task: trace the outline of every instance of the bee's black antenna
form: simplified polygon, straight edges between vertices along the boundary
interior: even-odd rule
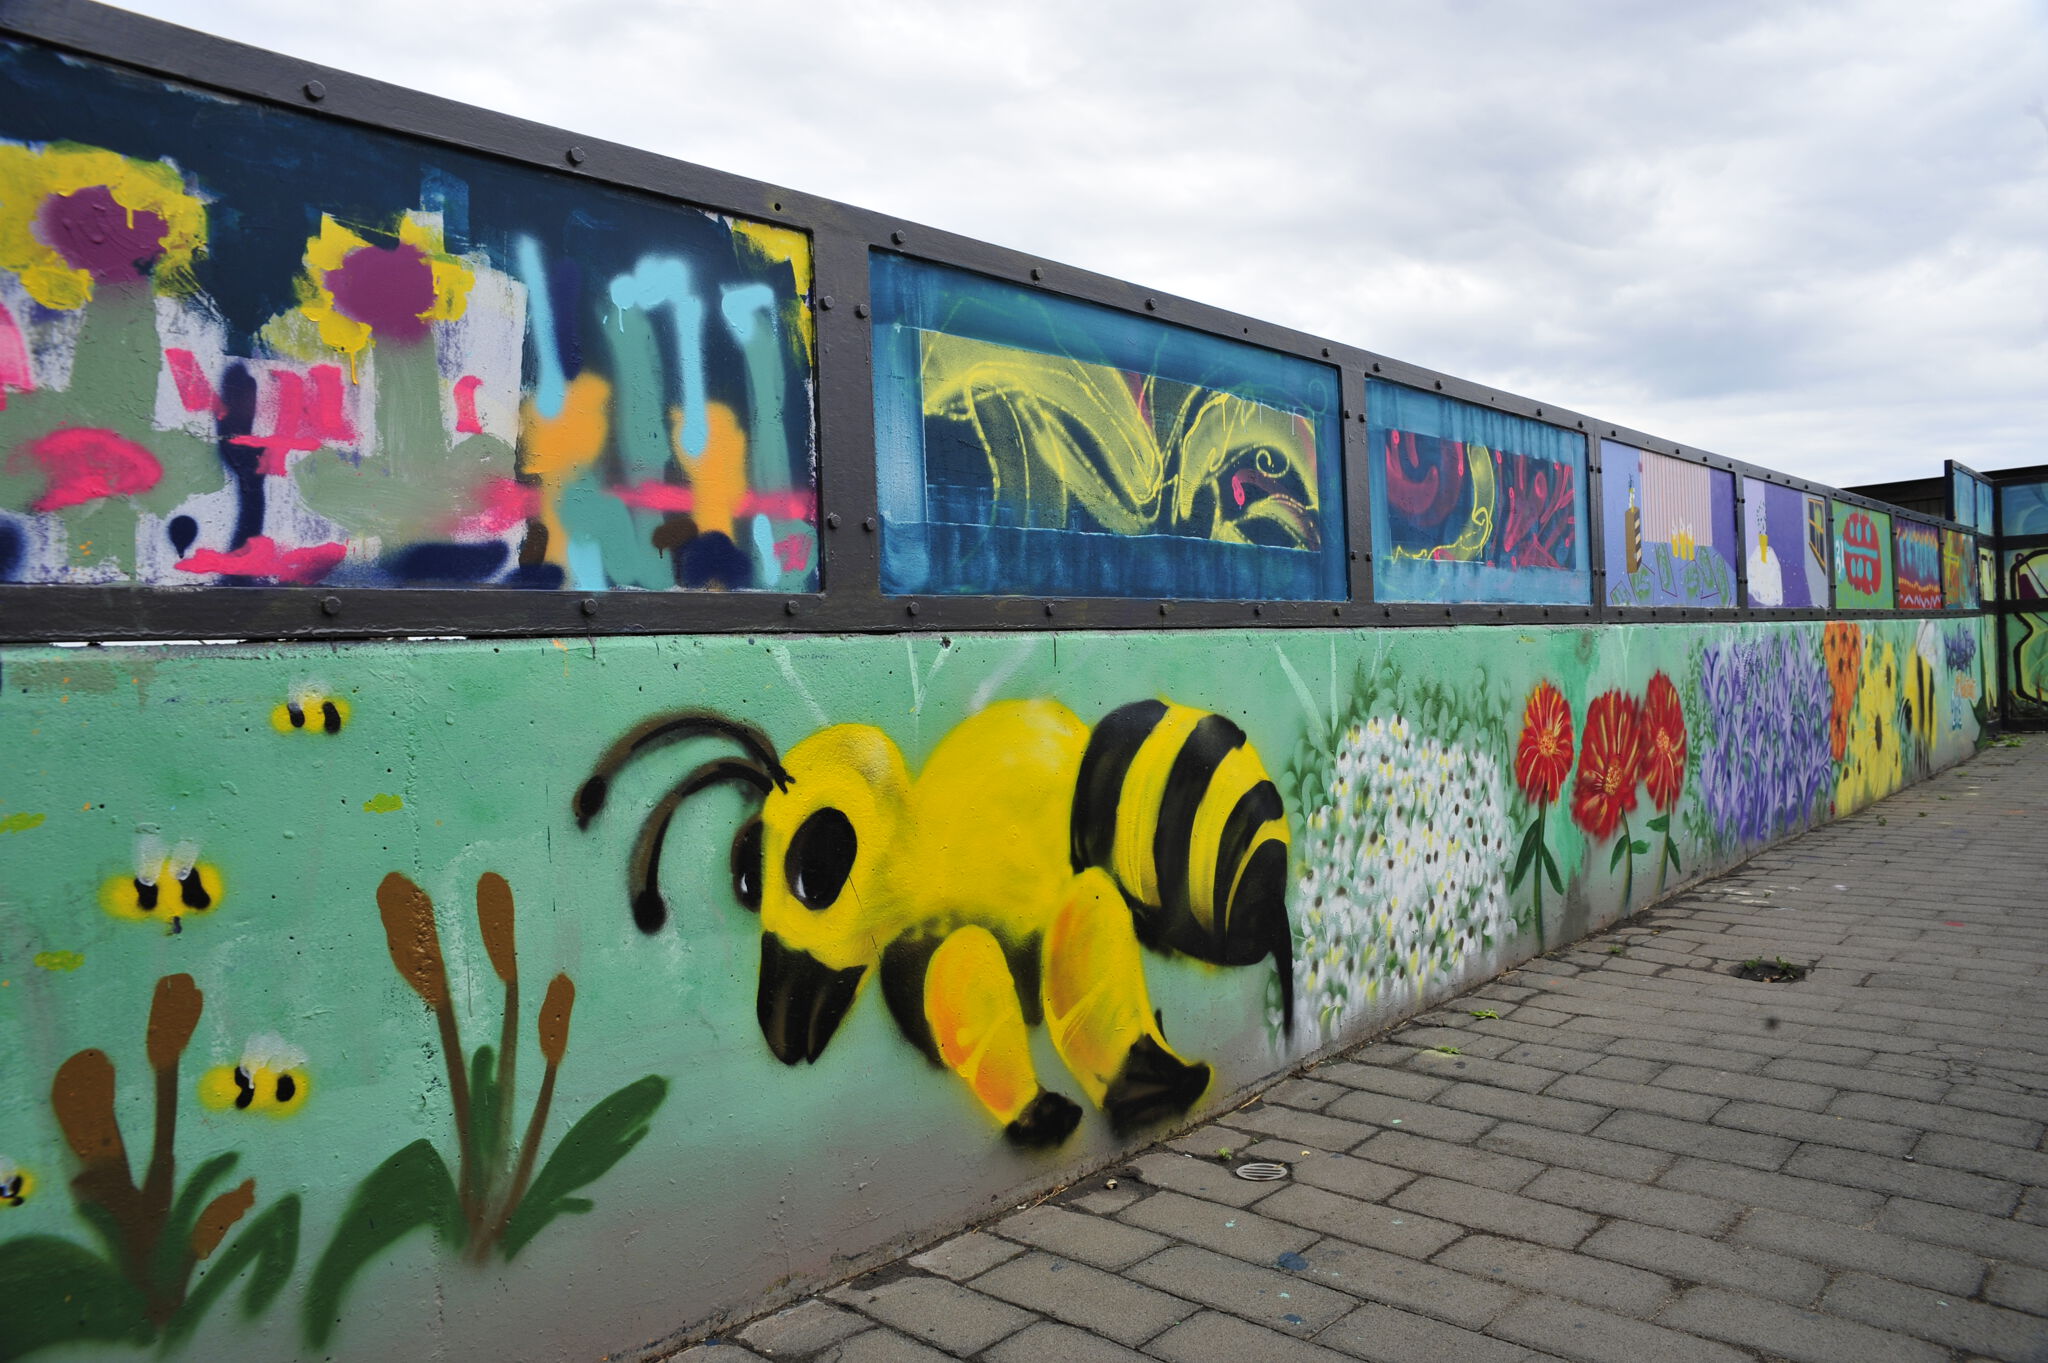
[[[610,779],[628,763],[656,748],[691,737],[716,736],[732,740],[748,753],[758,778],[785,790],[792,780],[780,763],[772,742],[758,729],[707,711],[686,710],[655,716],[639,724],[611,745],[597,762],[591,774],[578,789],[572,805],[579,827],[585,829],[603,808],[608,796]]]
[[[628,878],[634,921],[643,933],[654,934],[666,923],[668,909],[659,889],[660,858],[666,834],[676,810],[689,797],[720,784],[733,783],[751,787],[757,795],[766,795],[772,787],[772,777],[748,762],[727,758],[710,761],[695,769],[657,803],[641,826],[629,863]]]

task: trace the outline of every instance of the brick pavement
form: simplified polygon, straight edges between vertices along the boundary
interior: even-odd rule
[[[1588,1363],[1886,1363],[2048,1360],[2048,912],[2048,738],[1996,749],[1853,817],[1789,842],[1608,932],[1529,963],[1356,1049],[1290,1077],[1223,1121],[1166,1142],[1058,1195],[675,1356],[677,1363],[1101,1360],[1494,1363],[1556,1358]],[[1747,958],[1781,956],[1815,968],[1798,984],[1750,983],[1730,973]],[[1247,1157],[1286,1162],[1288,1181],[1251,1184],[1228,1172]]]

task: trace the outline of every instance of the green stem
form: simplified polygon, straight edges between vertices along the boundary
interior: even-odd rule
[[[1675,804],[1673,810],[1666,817],[1667,819],[1662,852],[1659,861],[1656,892],[1656,897],[1660,897],[1664,891],[1666,871],[1670,862],[1672,832],[1669,821],[1675,814]]]
[[[1539,951],[1547,949],[1547,930],[1544,918],[1543,903],[1543,885],[1547,868],[1545,864],[1547,849],[1544,844],[1545,834],[1539,832],[1534,866],[1532,868],[1535,885],[1535,907],[1536,923],[1539,934]],[[1538,806],[1537,827],[1541,829],[1547,817],[1548,802],[1540,802]]]
[[[1622,912],[1625,917],[1630,912],[1632,903],[1633,865],[1633,839],[1626,811],[1621,816],[1621,835],[1624,846],[1624,866],[1625,870],[1624,889],[1622,900]]]
[[[521,1149],[517,1169],[507,1196],[485,1243],[478,1247],[478,1261],[500,1239],[523,1198],[528,1188],[549,1114],[559,1066],[551,1061],[546,1065],[543,1080]]]
[[[470,1155],[472,1147],[471,1110],[465,1054],[451,1002],[443,998],[434,1008],[449,1077],[451,1101],[455,1122],[459,1167],[458,1188],[465,1219],[472,1233],[480,1229],[482,1212],[476,1192],[474,1163]]]

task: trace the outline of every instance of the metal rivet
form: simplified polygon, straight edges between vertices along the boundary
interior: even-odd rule
[[[1169,604],[1165,602],[1161,602],[1158,607],[1158,611],[1161,616],[1166,616],[1169,612]]]
[[[899,246],[905,244],[907,238],[905,233],[901,230],[896,230],[891,232],[890,239],[892,243]]]
[[[570,146],[566,152],[566,160],[573,165],[582,165],[586,159],[587,154],[582,146]]]
[[[1385,606],[1383,609],[1383,617],[1391,618],[1392,611],[1390,606]]]
[[[877,528],[877,519],[872,516],[864,518],[863,525],[863,529],[868,532],[874,532]]]
[[[1440,379],[1433,382],[1436,390],[1441,391],[1443,388],[1443,384]]]
[[[1351,550],[1349,553],[1349,558],[1353,561],[1359,560],[1361,551],[1355,550]]]
[[[594,616],[598,609],[598,603],[596,599],[591,597],[585,597],[580,604],[580,611],[586,616]]]
[[[1331,350],[1328,346],[1321,349],[1321,354],[1323,358],[1331,358]]]
[[[1030,278],[1034,281],[1041,281],[1045,275],[1041,267],[1032,267],[1029,272]]]
[[[1332,613],[1334,617],[1341,617],[1342,611],[1342,606],[1332,606]]]
[[[1146,310],[1151,311],[1156,311],[1158,307],[1157,299],[1147,298],[1144,303]]]
[[[818,303],[819,310],[829,310],[833,308],[834,304],[834,300],[831,296],[827,295],[819,298]]]
[[[792,616],[796,615],[798,611],[798,605],[797,601],[793,599],[785,600],[785,614]]]
[[[1055,612],[1055,603],[1049,601],[1044,604],[1044,612],[1049,617],[1053,616]]]
[[[334,616],[340,613],[342,606],[340,599],[334,596],[328,596],[323,598],[320,604],[322,612],[329,616]]]
[[[915,600],[907,603],[906,609],[908,614],[915,617],[919,612],[919,605]]]
[[[854,310],[856,318],[867,318],[869,315],[869,307],[864,303],[856,303]]]
[[[1367,421],[1367,414],[1362,412],[1357,414],[1357,420],[1362,424]]]
[[[311,80],[304,83],[303,91],[306,98],[311,101],[319,101],[325,98],[326,90],[324,84],[318,80]]]
[[[1263,616],[1263,605],[1255,603],[1252,607],[1252,613],[1256,616]]]
[[[1376,373],[1381,372],[1381,366],[1378,362],[1374,362],[1372,366],[1372,372]]]
[[[838,529],[841,523],[841,518],[838,513],[834,512],[827,515],[826,520],[827,527],[834,530]]]
[[[1352,419],[1353,413],[1351,409],[1346,408],[1341,410],[1341,416],[1343,420],[1348,420]]]

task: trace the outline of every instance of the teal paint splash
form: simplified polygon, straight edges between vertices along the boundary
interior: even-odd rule
[[[777,318],[777,301],[773,290],[763,283],[727,287],[721,295],[721,311],[728,329],[739,343],[744,357],[751,411],[748,475],[754,490],[781,490],[789,485],[789,446],[784,417],[785,379],[781,355],[783,343]],[[779,566],[765,580],[770,582],[779,571]]]
[[[693,456],[701,455],[709,442],[703,346],[705,305],[696,293],[689,265],[680,258],[665,256],[644,256],[633,273],[615,276],[609,289],[623,331],[628,310],[636,309],[649,312],[666,303],[670,307],[675,331],[675,357],[681,383],[683,421],[680,436],[684,451]],[[621,391],[630,391],[632,385],[623,364],[619,370]]]

